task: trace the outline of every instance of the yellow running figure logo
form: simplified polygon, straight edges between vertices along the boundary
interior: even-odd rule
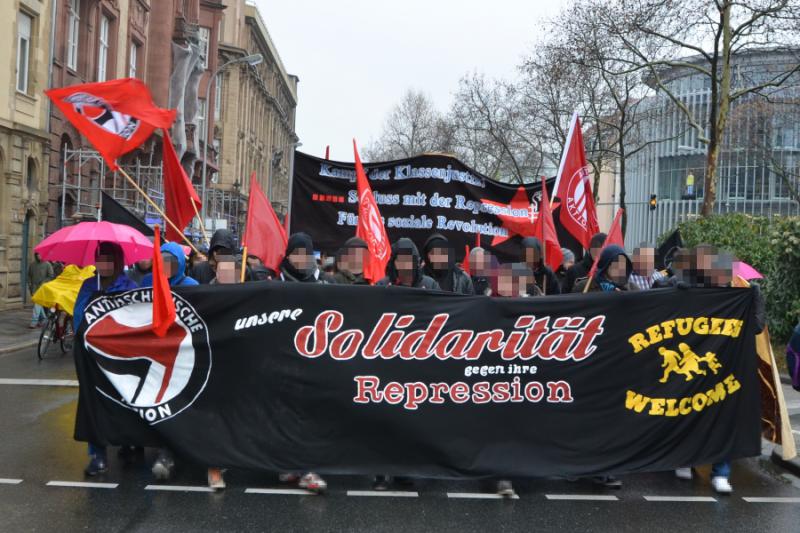
[[[702,358],[694,353],[686,343],[680,343],[678,347],[681,353],[662,347],[657,350],[663,359],[662,367],[665,368],[663,377],[659,381],[665,384],[670,374],[680,374],[684,376],[686,381],[690,381],[697,375],[706,375],[708,372],[700,367],[700,363],[705,363],[708,370],[710,370],[715,375],[722,366],[717,359],[715,353],[707,352]]]

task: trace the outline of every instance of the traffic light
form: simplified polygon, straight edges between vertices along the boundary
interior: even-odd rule
[[[651,194],[650,196],[649,205],[649,209],[652,211],[656,209],[657,207],[657,195],[655,194]]]

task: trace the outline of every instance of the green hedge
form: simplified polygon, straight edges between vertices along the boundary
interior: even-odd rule
[[[772,337],[777,341],[786,342],[800,317],[800,217],[756,217],[740,213],[721,214],[680,223],[679,227],[685,246],[690,247],[702,243],[710,243],[731,252],[739,259],[753,266],[766,277],[760,283],[766,297],[768,321]]]

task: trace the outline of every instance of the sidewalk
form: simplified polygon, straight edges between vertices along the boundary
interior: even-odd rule
[[[30,306],[25,308],[5,311],[0,311],[0,355],[17,350],[35,346],[37,345],[41,329],[29,329],[32,310]]]

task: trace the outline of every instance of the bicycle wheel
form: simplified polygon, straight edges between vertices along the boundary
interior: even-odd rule
[[[56,325],[55,316],[53,313],[48,316],[47,322],[43,325],[38,344],[37,354],[40,361],[43,360],[55,336]]]
[[[62,356],[73,349],[74,334],[72,325],[72,321],[70,317],[66,317],[66,321],[64,327],[63,335],[60,340],[60,345],[62,353]]]

